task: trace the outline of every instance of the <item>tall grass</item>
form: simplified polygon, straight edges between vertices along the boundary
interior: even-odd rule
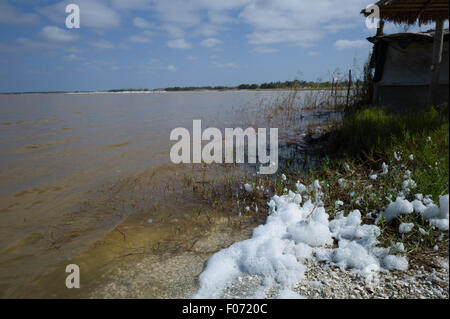
[[[312,117],[317,116],[317,123],[324,123],[323,118],[318,118],[331,111],[344,109],[342,104],[336,105],[335,100],[330,89],[324,89],[304,90],[294,86],[290,90],[280,91],[274,96],[265,95],[252,101],[248,104],[233,110],[243,125],[255,127],[276,127],[280,129],[302,131],[311,121]],[[341,97],[338,101],[342,101]],[[304,120],[308,120],[306,124]]]
[[[432,107],[427,110],[417,111],[407,111],[400,113],[374,108],[363,109],[346,115],[343,119],[329,134],[329,138],[325,150],[327,154],[348,156],[360,158],[373,157],[382,157],[383,153],[390,151],[396,146],[401,145],[415,145],[432,133],[436,131],[448,131],[448,105],[438,110]],[[447,139],[447,153],[448,151],[448,137]]]

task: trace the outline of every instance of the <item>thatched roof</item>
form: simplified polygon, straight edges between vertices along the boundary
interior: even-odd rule
[[[405,43],[420,42],[428,42],[432,43],[434,40],[434,36],[435,30],[430,30],[425,32],[405,32],[390,34],[385,34],[378,36],[368,37],[367,40],[372,43],[376,43],[380,41],[391,42],[401,42]],[[444,40],[448,41],[449,37],[449,29],[445,29],[443,32],[443,36]]]
[[[449,0],[381,0],[376,3],[380,9],[380,19],[386,21],[397,23],[404,23],[413,24],[417,21],[421,24],[427,23],[438,20],[446,20],[449,16],[448,9],[449,11]],[[364,9],[361,13],[368,16]]]

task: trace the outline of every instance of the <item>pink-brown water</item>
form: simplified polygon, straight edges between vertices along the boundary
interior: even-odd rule
[[[131,196],[135,193],[131,179],[143,174],[159,176],[148,182],[156,184],[164,183],[167,176],[174,176],[180,168],[170,163],[169,153],[172,143],[169,139],[171,130],[177,127],[192,128],[192,119],[201,119],[204,125],[222,128],[248,125],[237,111],[243,107],[255,108],[257,99],[264,99],[268,103],[278,96],[279,92],[198,92],[192,93],[106,94],[58,94],[0,95],[0,297],[22,297],[59,296],[57,289],[64,289],[62,281],[56,288],[50,284],[49,276],[57,270],[64,275],[64,269],[59,269],[65,262],[82,254],[123,221],[134,210],[123,204],[124,194]],[[114,199],[121,197],[122,205],[116,205]],[[155,230],[153,236],[159,236]]]

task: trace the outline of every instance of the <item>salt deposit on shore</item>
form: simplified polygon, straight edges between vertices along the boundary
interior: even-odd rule
[[[405,271],[409,268],[406,256],[401,255],[403,243],[397,243],[395,247],[379,247],[377,237],[381,234],[378,225],[362,224],[360,210],[354,210],[348,213],[341,210],[331,222],[321,199],[323,195],[319,180],[307,187],[298,182],[296,192],[290,191],[285,195],[273,197],[269,203],[270,213],[265,224],[256,228],[251,238],[233,245],[214,254],[208,261],[207,266],[199,278],[200,288],[193,298],[220,298],[233,296],[224,292],[237,281],[248,280],[247,285],[253,287],[245,297],[256,298],[270,297],[270,291],[275,289],[281,293],[278,297],[302,297],[295,290],[295,286],[304,279],[308,269],[308,263],[315,263],[319,262],[345,270],[350,269],[351,273],[361,277],[367,286],[378,280],[380,273],[386,273],[392,270]],[[440,196],[439,207],[430,198],[417,196],[415,202],[410,202],[400,196],[382,212],[378,213],[377,221],[382,217],[390,220],[403,214],[420,213],[433,226],[448,232],[449,207],[449,195]],[[307,190],[314,200],[309,199],[302,204],[302,196]],[[409,226],[402,226],[402,231],[408,230]]]

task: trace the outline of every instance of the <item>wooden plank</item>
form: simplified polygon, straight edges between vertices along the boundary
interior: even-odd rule
[[[379,23],[379,27],[377,29],[376,36],[380,36],[384,35],[384,24],[385,24],[384,20],[380,20]]]
[[[437,20],[436,23],[435,34],[434,38],[433,47],[431,71],[431,76],[428,97],[428,105],[436,105],[437,101],[437,94],[439,86],[439,80],[442,57],[444,28],[444,20]]]

